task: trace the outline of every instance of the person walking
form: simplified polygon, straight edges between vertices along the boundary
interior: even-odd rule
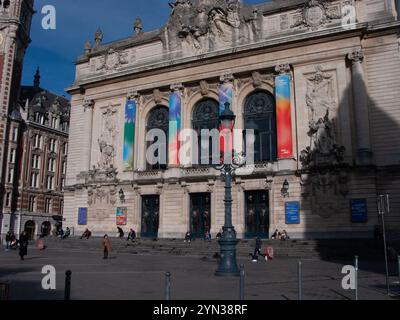
[[[108,256],[111,250],[111,244],[108,235],[106,234],[103,238],[101,243],[103,254],[104,254],[103,259],[108,259]]]
[[[29,242],[29,238],[26,232],[27,231],[23,231],[21,235],[20,234],[19,243],[19,255],[22,261],[23,259],[24,261],[24,256],[28,255],[27,254],[27,251]]]
[[[124,232],[121,227],[117,227],[118,231],[118,234],[119,238],[124,238]]]
[[[6,244],[6,250],[7,252],[10,248],[11,244],[11,233],[12,232],[8,231],[5,238]]]
[[[258,256],[262,254],[261,253],[262,241],[260,237],[257,237],[256,240],[254,254],[253,252],[252,259],[253,261],[257,261],[258,260]]]

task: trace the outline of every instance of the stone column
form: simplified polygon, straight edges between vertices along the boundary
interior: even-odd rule
[[[370,139],[369,118],[368,98],[364,71],[362,63],[364,58],[364,54],[362,49],[358,49],[348,54],[348,58],[351,63],[352,69],[353,98],[354,104],[354,113],[356,130],[357,154],[357,165],[370,165],[372,156]]]
[[[91,157],[92,147],[93,125],[93,117],[95,102],[94,100],[85,98],[82,105],[84,109],[85,113],[85,120],[86,128],[85,133],[86,133],[85,137],[81,137],[84,141],[82,151],[84,154],[82,166],[82,171],[85,172],[89,171],[91,168]]]

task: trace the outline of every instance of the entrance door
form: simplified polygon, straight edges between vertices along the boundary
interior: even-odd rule
[[[35,222],[31,220],[25,223],[25,227],[24,230],[29,238],[29,239],[33,239],[33,238],[35,234]]]
[[[203,238],[206,231],[210,231],[211,225],[211,200],[210,202],[211,197],[209,193],[200,193],[196,194],[190,194],[190,230],[194,238]]]
[[[245,193],[246,205],[245,212],[246,232],[245,234],[246,238],[252,238],[256,237],[265,238],[269,238],[269,214],[268,197],[268,193],[264,191],[253,191]]]
[[[51,229],[51,225],[50,222],[43,222],[41,228],[41,236],[44,237],[49,236],[50,234]]]
[[[141,231],[141,237],[156,238],[158,237],[159,219],[159,196],[142,196],[142,208]]]

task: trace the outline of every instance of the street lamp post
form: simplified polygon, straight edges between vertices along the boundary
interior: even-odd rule
[[[235,172],[235,170],[244,165],[243,157],[240,155],[236,155],[232,158],[233,150],[231,144],[232,141],[231,136],[236,117],[230,109],[230,103],[225,103],[225,109],[220,116],[221,131],[224,130],[229,136],[229,149],[224,148],[223,157],[220,165],[216,166],[216,169],[220,170],[224,178],[225,186],[224,206],[225,208],[225,221],[223,229],[223,232],[219,241],[221,256],[218,269],[215,274],[217,276],[240,276],[240,271],[237,264],[236,255],[236,246],[238,242],[235,229],[232,223],[232,178]],[[224,157],[228,154],[228,157]]]

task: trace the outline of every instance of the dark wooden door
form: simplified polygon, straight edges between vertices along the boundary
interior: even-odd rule
[[[268,238],[269,236],[269,216],[268,193],[265,191],[250,191],[245,193],[245,216],[246,230],[245,234],[246,238],[255,238],[253,237]]]
[[[203,238],[206,231],[210,231],[211,225],[211,195],[208,193],[200,193],[196,194],[190,194],[190,224],[191,228],[190,230],[192,234],[195,238]]]
[[[158,195],[154,196],[142,196],[142,207],[141,230],[141,237],[158,238],[159,220],[159,207],[160,209],[159,200],[159,196]]]

